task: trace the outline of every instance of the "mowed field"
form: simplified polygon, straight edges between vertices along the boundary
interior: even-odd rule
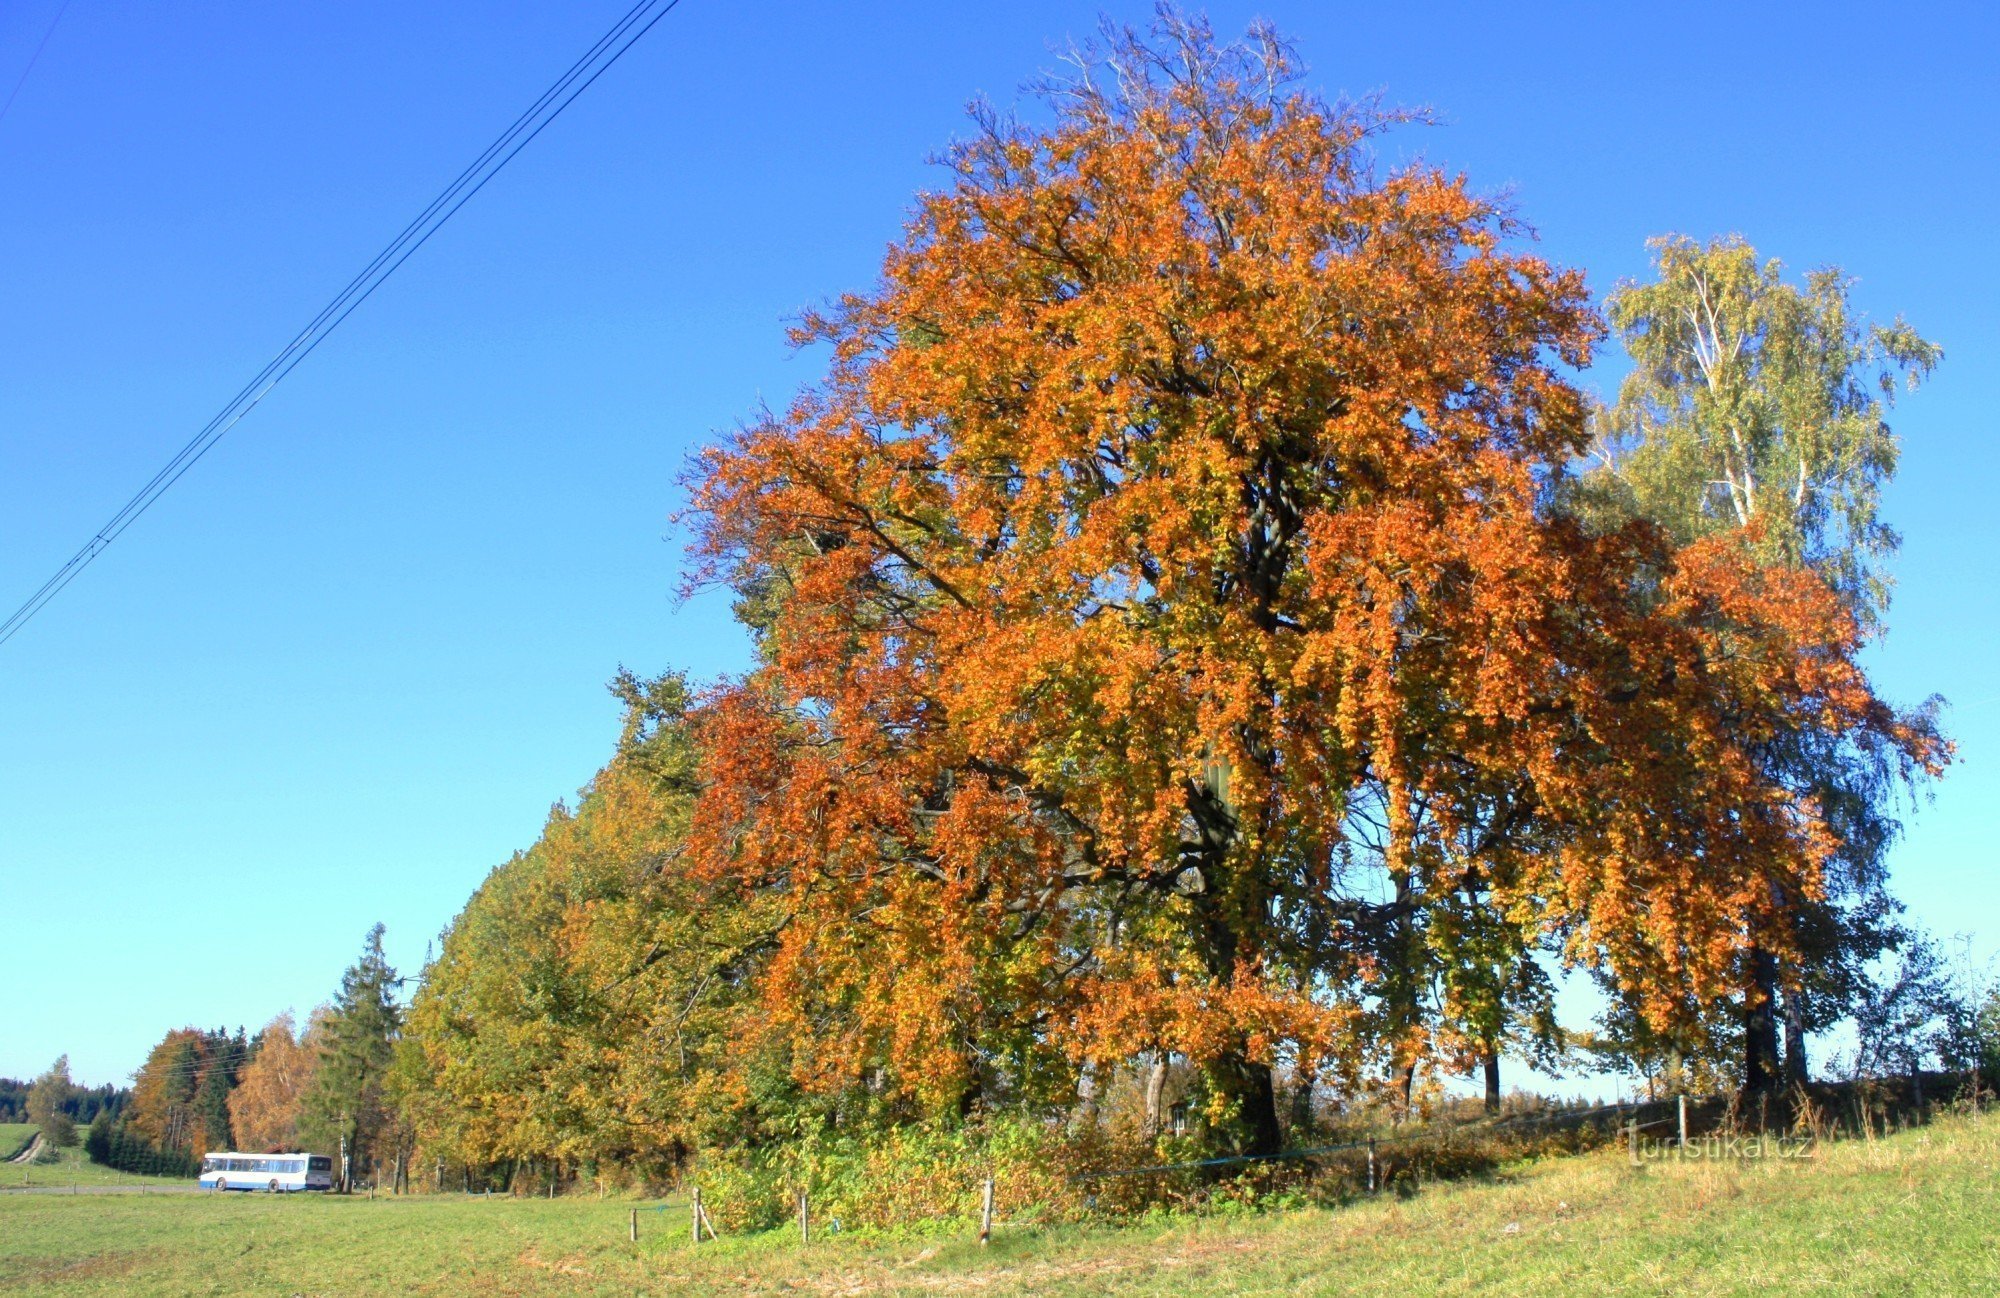
[[[0,1195],[0,1291],[46,1294],[665,1294],[722,1292],[1077,1294],[1610,1294],[2000,1293],[2000,1118],[1951,1120],[1889,1138],[1822,1146],[1810,1160],[1661,1162],[1634,1169],[1620,1151],[1522,1166],[1485,1182],[1430,1186],[1337,1208],[1242,1216],[1158,1218],[1118,1227],[1048,1231],[1003,1227],[985,1251],[972,1242],[970,1221],[956,1238],[903,1241],[828,1239],[802,1248],[789,1230],[689,1248],[684,1211],[642,1211],[642,1242],[627,1242],[629,1202],[610,1199],[347,1198],[191,1195]]]

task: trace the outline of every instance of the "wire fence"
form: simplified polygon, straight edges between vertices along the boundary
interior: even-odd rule
[[[1414,1125],[1408,1129],[1336,1143],[1273,1153],[1236,1155],[1122,1169],[1109,1169],[1079,1173],[1071,1178],[1077,1181],[1164,1173],[1293,1160],[1304,1160],[1336,1154],[1371,1151],[1385,1145],[1433,1141],[1439,1137],[1478,1136],[1515,1131],[1527,1126],[1560,1122],[1581,1128],[1599,1115],[1635,1116],[1644,1109],[1681,1103],[1677,1100],[1605,1104],[1582,1110],[1565,1110],[1544,1114],[1519,1114],[1497,1119],[1465,1123],[1435,1122]],[[1660,1125],[1676,1119],[1661,1119],[1640,1126]]]

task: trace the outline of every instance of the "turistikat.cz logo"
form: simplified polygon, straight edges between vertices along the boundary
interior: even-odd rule
[[[1628,1135],[1628,1152],[1632,1165],[1640,1166],[1648,1162],[1684,1160],[1729,1160],[1752,1161],[1763,1159],[1796,1160],[1814,1157],[1817,1141],[1812,1136],[1752,1135],[1713,1133],[1691,1137],[1684,1143],[1675,1137],[1656,1138],[1640,1136],[1634,1131]]]

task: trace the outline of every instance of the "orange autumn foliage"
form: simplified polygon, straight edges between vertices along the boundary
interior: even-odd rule
[[[237,1147],[246,1150],[291,1150],[297,1148],[300,1110],[318,1063],[320,1045],[316,1023],[295,1034],[292,1016],[284,1012],[267,1024],[260,1035],[258,1050],[241,1072],[226,1102]]]
[[[1101,74],[1053,89],[1044,128],[983,114],[884,262],[880,287],[806,320],[798,339],[832,349],[824,382],[702,457],[692,481],[702,579],[733,585],[760,637],[761,666],[710,699],[699,721],[704,787],[686,847],[691,870],[784,905],[748,1033],[791,1043],[796,1079],[814,1089],[876,1085],[930,1110],[1073,1093],[1079,1068],[1167,1048],[1203,1067],[1218,1132],[1245,1149],[1275,1144],[1272,1065],[1290,1059],[1352,1074],[1370,1049],[1403,1061],[1465,1033],[1418,1004],[1426,943],[1483,942],[1471,963],[1513,960],[1547,940],[1578,961],[1607,963],[1664,1021],[1725,992],[1774,895],[1811,896],[1829,832],[1809,800],[1770,781],[1751,752],[1768,726],[1873,727],[1918,764],[1942,758],[1877,702],[1857,665],[1853,619],[1811,573],[1757,568],[1728,537],[1678,551],[1647,525],[1597,536],[1551,507],[1551,487],[1583,447],[1583,398],[1563,370],[1586,363],[1601,329],[1580,277],[1521,249],[1508,212],[1431,166],[1380,167],[1369,142],[1406,118],[1297,91],[1276,42],[1219,47],[1198,24],[1176,24],[1164,51],[1129,42]],[[1459,897],[1475,897],[1476,922],[1431,922]]]

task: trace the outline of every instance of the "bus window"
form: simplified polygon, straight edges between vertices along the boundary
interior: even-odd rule
[[[310,1165],[310,1170],[318,1172],[330,1172],[332,1168],[332,1159],[324,1156],[312,1156],[309,1161]]]

